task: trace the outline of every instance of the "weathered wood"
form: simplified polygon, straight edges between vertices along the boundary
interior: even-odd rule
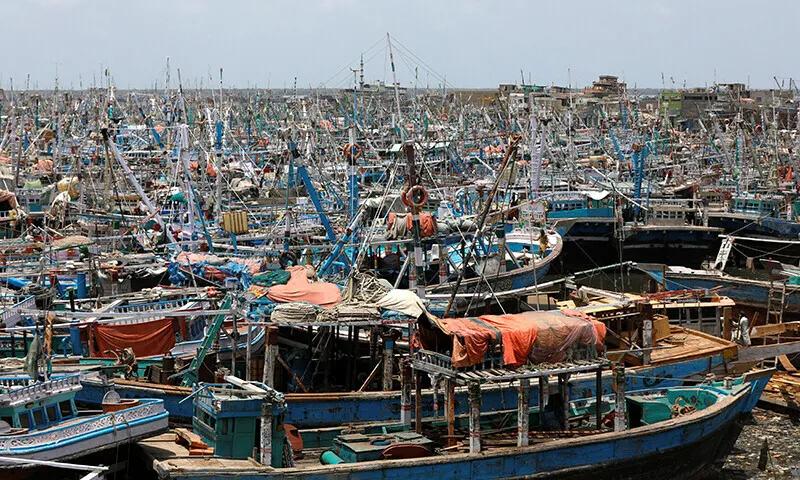
[[[276,359],[278,355],[278,327],[268,327],[266,334],[265,359],[264,362],[263,376],[262,380],[264,384],[274,388],[275,384],[275,379]]]
[[[517,446],[528,446],[529,442],[529,403],[530,379],[523,379],[519,381],[518,390],[517,421],[518,432],[517,433]]]
[[[614,369],[614,375],[613,379],[614,383],[614,390],[616,395],[615,402],[614,429],[616,431],[620,431],[627,430],[626,404],[625,401],[625,367],[619,366]]]
[[[738,358],[739,361],[754,361],[772,358],[778,356],[796,353],[800,353],[800,341],[794,341],[785,343],[760,346],[752,346],[739,349]]]
[[[446,404],[445,409],[445,415],[447,424],[448,446],[453,446],[455,442],[455,382],[449,379],[445,379],[445,400]]]
[[[481,452],[480,424],[481,394],[480,384],[477,382],[473,382],[468,385],[469,407],[469,453],[474,454]]]
[[[394,338],[387,334],[383,336],[384,349],[383,352],[383,391],[391,391],[393,386],[393,381],[392,377],[393,373],[393,364]]]
[[[796,331],[800,330],[800,322],[794,321],[796,322],[787,322],[776,324],[761,325],[753,327],[750,333],[751,339],[755,338],[759,338],[781,334],[790,331]]]
[[[414,409],[415,429],[416,433],[422,434],[422,422],[423,418],[422,409],[422,378],[421,380],[422,373],[417,370],[414,374],[415,389],[414,398]]]
[[[402,362],[401,373],[401,418],[400,420],[403,425],[410,427],[411,423],[411,412],[412,408],[411,401],[412,375],[412,370],[409,362]]]
[[[262,410],[260,430],[260,463],[267,466],[271,465],[272,451],[272,405],[266,402],[262,403]]]

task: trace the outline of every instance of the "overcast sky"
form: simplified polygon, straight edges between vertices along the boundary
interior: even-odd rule
[[[552,1],[326,0],[2,0],[3,40],[0,50],[0,84],[7,89],[13,76],[15,89],[24,88],[28,73],[31,87],[52,88],[57,72],[61,88],[100,85],[107,67],[119,88],[164,86],[167,60],[170,56],[172,85],[176,85],[178,67],[185,87],[219,85],[219,67],[224,68],[224,86],[292,87],[295,76],[299,87],[318,86],[342,87],[351,85],[360,54],[365,53],[365,81],[390,80],[386,32],[396,38],[395,61],[399,80],[405,84],[439,86],[444,77],[449,85],[459,87],[494,87],[500,82],[519,82],[521,69],[534,83],[585,86],[600,74],[614,74],[639,87],[661,87],[663,72],[666,86],[701,86],[715,82],[748,82],[755,87],[775,87],[774,76],[785,82],[800,75],[798,25],[800,21],[800,0],[556,0]]]

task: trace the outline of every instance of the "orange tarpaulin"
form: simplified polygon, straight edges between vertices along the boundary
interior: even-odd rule
[[[568,348],[575,345],[595,345],[598,351],[602,351],[606,332],[605,325],[578,311],[549,311],[547,312],[528,312],[510,315],[486,315],[475,318],[455,318],[441,319],[436,322],[445,334],[452,336],[452,359],[454,368],[465,367],[482,363],[491,346],[502,345],[503,362],[506,367],[517,367],[529,362],[534,363],[563,361]]]
[[[535,319],[527,319],[519,315],[486,315],[476,318],[456,318],[443,320],[450,332],[454,334],[453,362],[455,367],[462,367],[476,364],[482,361],[490,343],[502,342],[503,350],[503,361],[506,366],[515,367],[525,363],[537,337],[538,327]]]
[[[175,344],[175,333],[172,319],[157,320],[134,324],[120,324],[114,325],[92,324],[90,334],[93,339],[90,343],[90,355],[98,357],[113,357],[108,351],[119,351],[128,347],[132,348],[136,357],[141,357],[166,354]]]
[[[291,302],[306,302],[318,305],[327,308],[332,307],[341,302],[341,294],[338,287],[335,284],[327,282],[309,282],[308,271],[305,266],[293,266],[286,269],[291,275],[289,281],[284,285],[277,285],[270,288],[267,294],[268,298],[273,301],[286,303]]]

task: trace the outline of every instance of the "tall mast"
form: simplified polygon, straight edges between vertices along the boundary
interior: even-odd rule
[[[398,118],[397,119],[397,124],[400,131],[401,140],[405,140],[405,136],[404,132],[402,128],[402,118],[399,95],[398,84],[396,75],[396,71],[394,62],[392,45],[390,35],[387,31],[387,38],[393,83],[394,92]]]

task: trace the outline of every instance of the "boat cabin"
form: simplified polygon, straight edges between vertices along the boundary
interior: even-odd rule
[[[68,419],[76,417],[78,413],[74,400],[75,393],[81,389],[79,376],[73,375],[43,382],[28,384],[32,381],[27,377],[4,378],[0,380],[3,385],[0,395],[0,420],[5,421],[12,429],[22,429],[30,431],[44,429]]]

